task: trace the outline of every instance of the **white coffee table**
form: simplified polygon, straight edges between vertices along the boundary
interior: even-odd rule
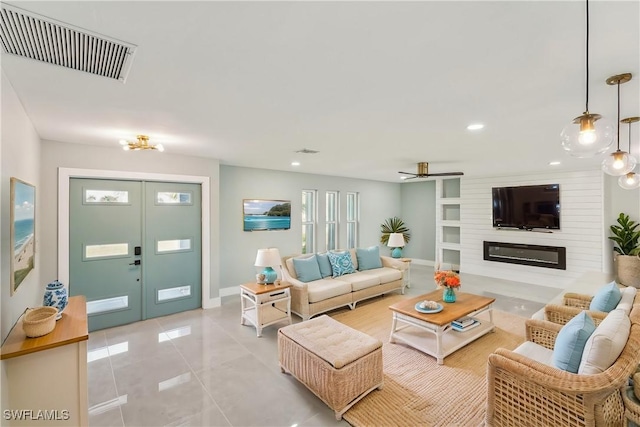
[[[494,301],[496,299],[462,292],[456,292],[456,303],[443,303],[442,298],[442,290],[438,290],[399,302],[388,307],[393,311],[392,325],[389,343],[401,342],[436,358],[439,365],[444,364],[444,358],[482,336],[494,330],[492,311]],[[465,316],[474,317],[483,312],[488,312],[490,320],[478,319],[480,325],[468,330],[460,332],[452,330],[451,322]],[[437,313],[427,314],[418,312],[414,306],[424,300],[436,301],[443,306],[443,310]]]

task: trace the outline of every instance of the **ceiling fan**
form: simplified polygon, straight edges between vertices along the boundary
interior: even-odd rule
[[[410,177],[403,177],[404,180],[407,180],[417,178],[423,178],[439,176],[459,176],[463,175],[463,172],[454,172],[438,173],[434,173],[430,174],[428,171],[428,162],[420,162],[416,165],[418,166],[417,173],[411,173],[399,171],[398,173],[408,175],[413,175]]]

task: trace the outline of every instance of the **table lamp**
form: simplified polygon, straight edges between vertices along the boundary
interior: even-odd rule
[[[264,267],[262,273],[265,277],[264,284],[272,284],[276,281],[277,277],[277,272],[273,268],[273,267],[281,265],[279,250],[276,248],[268,248],[264,249],[259,249],[257,253],[255,264],[256,267]]]
[[[402,248],[405,244],[404,237],[402,233],[390,233],[389,236],[387,246],[394,248],[391,253],[392,258],[400,258],[402,255]]]

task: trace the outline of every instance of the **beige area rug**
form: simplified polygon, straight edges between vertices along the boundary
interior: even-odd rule
[[[393,295],[357,304],[356,310],[331,313],[334,319],[377,338],[383,341],[384,387],[369,394],[344,414],[344,420],[355,426],[480,426],[484,424],[486,396],[486,362],[489,354],[499,347],[513,349],[524,341],[524,326],[525,318],[494,310],[493,317],[496,328],[494,333],[489,333],[444,359],[444,365],[437,365],[435,358],[404,345],[388,343],[392,316],[388,306],[407,297],[403,295]],[[488,318],[488,313],[481,316]]]

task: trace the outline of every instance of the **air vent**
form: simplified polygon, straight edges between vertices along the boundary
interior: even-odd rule
[[[82,29],[12,6],[3,4],[0,13],[0,40],[4,52],[15,55],[118,80],[124,82],[131,66],[136,46]]]
[[[305,148],[304,148],[300,150],[295,151],[297,152],[295,153],[308,154],[316,154],[320,152],[318,151]]]

